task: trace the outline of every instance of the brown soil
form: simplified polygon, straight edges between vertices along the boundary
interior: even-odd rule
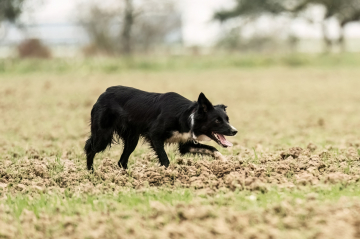
[[[196,161],[190,158],[177,158],[175,163],[172,163],[168,169],[156,165],[148,159],[152,156],[146,154],[136,160],[135,164],[127,171],[118,167],[116,162],[105,157],[92,175],[86,170],[83,161],[71,160],[71,155],[63,154],[64,159],[57,160],[53,157],[43,156],[35,150],[30,150],[27,156],[18,159],[15,163],[9,160],[0,161],[0,178],[4,192],[25,192],[30,190],[43,191],[68,188],[77,192],[82,191],[90,193],[99,193],[110,188],[116,192],[124,187],[138,189],[145,186],[157,187],[162,186],[171,187],[182,187],[198,189],[207,189],[215,191],[224,187],[233,190],[256,190],[265,191],[272,186],[291,188],[303,185],[332,184],[340,183],[345,184],[359,181],[360,160],[356,150],[350,147],[344,150],[342,154],[336,156],[330,151],[320,151],[316,153],[297,147],[271,154],[264,154],[256,160],[248,160],[252,157],[247,149],[237,156],[228,157],[228,161],[211,160],[207,158]],[[7,188],[8,184],[13,186]]]

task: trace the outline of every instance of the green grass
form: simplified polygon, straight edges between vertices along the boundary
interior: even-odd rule
[[[110,213],[115,211],[131,213],[135,211],[147,216],[152,211],[151,203],[156,201],[166,206],[175,206],[179,204],[188,205],[188,204],[211,205],[214,209],[224,207],[240,211],[262,210],[274,205],[278,204],[285,200],[292,203],[299,199],[304,201],[308,200],[308,195],[315,195],[317,202],[322,204],[337,202],[341,197],[356,198],[360,198],[359,183],[354,184],[346,185],[339,184],[330,186],[312,187],[306,186],[296,189],[280,189],[276,187],[270,188],[267,192],[241,191],[234,191],[224,190],[217,193],[215,197],[192,189],[188,189],[180,188],[172,190],[165,188],[148,188],[141,191],[128,189],[116,194],[87,195],[89,194],[76,195],[67,190],[60,194],[59,193],[31,195],[21,194],[8,195],[1,199],[0,203],[6,205],[14,217],[19,218],[24,209],[33,211],[37,217],[41,212],[51,215],[61,214],[69,216],[76,215],[86,215],[93,211],[99,212]]]
[[[38,216],[41,211],[49,214],[56,214],[60,213],[68,216],[80,214],[85,215],[92,211],[109,212],[116,210],[121,211],[132,211],[134,210],[145,213],[149,211],[151,201],[157,201],[166,205],[173,205],[179,202],[190,203],[194,196],[192,191],[186,189],[170,190],[162,189],[158,190],[154,189],[150,189],[140,193],[134,190],[119,192],[121,193],[115,195],[111,194],[99,195],[80,195],[76,196],[66,189],[63,194],[40,194],[33,197],[29,195],[17,194],[19,195],[8,195],[2,203],[8,206],[13,215],[18,218],[24,209],[32,211]]]
[[[13,59],[4,59],[0,60],[0,74],[20,74],[39,73],[43,72],[60,74],[76,72],[91,73],[99,72],[110,74],[136,70],[137,71],[158,71],[171,70],[175,71],[184,70],[202,70],[218,68],[250,68],[282,66],[289,67],[302,67],[306,66],[317,67],[357,67],[360,63],[360,57],[356,53],[322,55],[306,54],[300,54],[277,55],[235,55],[197,56],[157,56],[153,57],[141,56],[135,56],[132,58],[108,58],[76,59],[29,60]]]

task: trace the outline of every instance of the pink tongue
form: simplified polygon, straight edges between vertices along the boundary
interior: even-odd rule
[[[226,139],[223,135],[219,134],[218,135],[220,140],[223,145],[229,147],[233,146],[233,144],[227,140]]]

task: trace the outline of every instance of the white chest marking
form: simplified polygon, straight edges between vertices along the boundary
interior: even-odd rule
[[[168,143],[178,143],[182,142],[182,143],[193,140],[198,141],[211,141],[211,138],[207,137],[209,136],[203,135],[195,136],[194,131],[193,133],[194,123],[194,116],[195,112],[191,113],[189,117],[190,125],[190,132],[180,133],[178,131],[174,131],[172,132],[172,136],[165,141]]]

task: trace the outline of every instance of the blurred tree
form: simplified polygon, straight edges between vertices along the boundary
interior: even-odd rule
[[[304,10],[310,6],[315,4],[323,6],[325,9],[325,13],[322,25],[323,35],[324,42],[327,47],[327,51],[330,51],[332,46],[334,43],[338,44],[343,51],[345,51],[345,38],[344,31],[345,27],[348,23],[356,21],[360,21],[360,0],[302,0],[294,9],[295,12],[299,12]],[[340,29],[338,39],[333,42],[328,35],[328,30],[326,27],[325,21],[331,19],[329,18],[334,18],[338,21]]]
[[[113,29],[110,27],[113,23],[116,16],[116,10],[112,9],[106,10],[101,8],[97,5],[88,5],[86,10],[82,11],[80,16],[78,20],[80,24],[83,28],[87,34],[91,41],[91,44],[84,49],[86,55],[91,55],[100,52],[104,54],[113,54],[116,50],[116,42],[114,42],[114,38]]]
[[[344,33],[344,28],[348,23],[360,20],[360,0],[236,0],[236,4],[234,8],[230,10],[223,10],[219,11],[214,14],[214,19],[223,22],[236,17],[243,17],[255,19],[263,15],[268,14],[276,16],[280,14],[287,13],[291,16],[296,17],[302,12],[312,6],[317,5],[322,5],[325,9],[325,13],[324,18],[321,23],[322,25],[322,31],[324,42],[326,47],[326,51],[330,51],[333,44],[337,43],[343,51],[345,50]],[[328,34],[328,30],[325,22],[331,18],[336,18],[340,28],[338,40],[332,41]]]
[[[126,55],[130,55],[135,51],[147,52],[155,46],[162,44],[167,41],[173,36],[181,32],[181,17],[176,7],[175,1],[171,0],[148,0],[144,1],[122,0],[117,7],[108,8],[95,4],[88,4],[81,7],[84,9],[79,17],[79,21],[90,38],[92,46],[85,50],[90,54],[95,53],[96,50],[111,55],[117,54]]]
[[[146,0],[143,5],[138,7],[139,12],[136,19],[133,29],[133,43],[136,49],[142,52],[150,52],[153,47],[162,45],[167,44],[171,44],[175,43],[182,44],[182,38],[181,33],[182,24],[181,15],[177,8],[175,1],[171,0],[151,0],[153,1]]]
[[[17,19],[21,14],[23,10],[23,4],[25,0],[0,0],[0,39],[6,35],[6,28],[3,23],[5,21],[11,22],[15,22]]]
[[[247,25],[255,22],[260,17],[266,15],[270,16],[287,15],[291,15],[295,14],[291,10],[296,4],[298,0],[235,0],[236,4],[234,8],[229,10],[222,10],[215,12],[214,19],[223,22],[229,21],[230,19],[237,18],[241,18],[241,24],[232,29],[222,36],[218,43],[218,46],[231,50],[236,49],[244,51],[264,51],[274,49],[274,45],[278,45],[277,38],[272,35],[265,35],[262,33],[255,33],[250,40],[241,39],[241,30]],[[291,49],[295,49],[293,42]]]
[[[291,11],[289,10],[294,1],[288,0],[236,0],[236,5],[233,9],[229,10],[221,10],[216,12],[214,16],[215,19],[223,22],[232,18],[237,17],[258,17],[264,14],[278,15],[278,14]]]
[[[132,51],[131,40],[131,34],[134,22],[134,19],[136,14],[133,5],[133,0],[125,0],[125,9],[123,15],[123,24],[121,37],[122,39],[122,54],[126,55],[130,55]]]
[[[1,0],[0,3],[0,22],[5,21],[15,22],[19,16],[20,16],[23,10],[24,0]]]

